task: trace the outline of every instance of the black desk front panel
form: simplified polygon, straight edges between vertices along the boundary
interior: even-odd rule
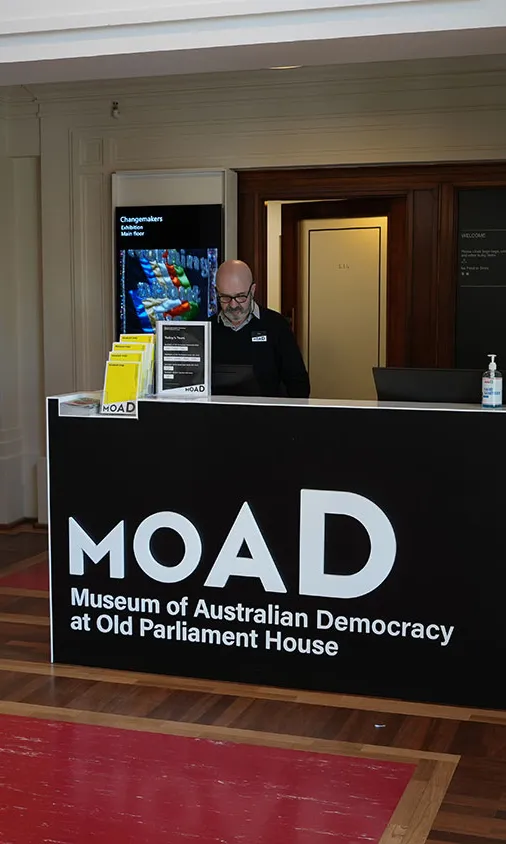
[[[502,507],[506,459],[499,445],[487,455],[486,444],[502,442],[503,414],[473,412],[141,402],[139,420],[59,418],[57,400],[49,400],[49,410],[53,657],[57,662],[277,686],[504,709],[506,694],[499,672],[505,657],[504,597],[506,593]]]

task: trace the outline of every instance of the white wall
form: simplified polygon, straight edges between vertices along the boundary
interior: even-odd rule
[[[14,190],[13,161],[7,156],[7,121],[0,116],[0,524],[17,520],[23,514],[23,497],[22,480],[23,476],[22,435],[20,427],[19,408],[18,310],[19,302],[17,287],[14,275],[14,261],[12,252],[14,229],[12,209]]]
[[[3,153],[0,157],[0,431],[0,524],[13,522],[25,517],[37,518],[38,508],[36,490],[38,461],[44,450],[43,394],[44,390],[41,303],[39,157],[15,158],[6,154],[7,122],[0,120],[0,133],[3,127]]]
[[[37,357],[37,332],[34,326],[22,363],[44,373],[44,395],[99,387],[102,382],[103,364],[111,339],[111,174],[117,171],[159,169],[252,168],[397,162],[502,159],[506,158],[506,57],[499,58],[311,69],[278,74],[262,72],[33,88],[35,102],[23,91],[21,100],[10,104],[8,156],[0,157],[3,179],[0,206],[5,226],[0,225],[0,288],[12,298],[11,274],[8,268],[13,242],[9,179],[15,178],[18,208],[32,208],[28,226],[34,250],[30,254],[30,291],[37,290],[35,163],[15,161],[11,160],[38,156],[38,113],[41,126],[40,164],[42,223],[42,312],[38,328],[43,334],[42,356]],[[0,448],[6,456],[5,427],[14,432],[14,441],[23,425],[23,449],[30,467],[34,458],[35,426],[40,432],[39,399],[33,392],[34,381],[26,381],[19,391],[19,379],[2,373],[2,404],[0,408]],[[2,362],[14,343],[12,315],[0,308]],[[22,491],[11,496],[27,508],[33,498]],[[111,99],[120,100],[120,120],[110,117]],[[16,233],[14,251],[18,265],[25,249]],[[24,306],[19,296],[13,304],[22,316]],[[29,326],[20,318],[21,339]],[[32,417],[33,425],[28,432],[24,420]]]
[[[42,121],[41,169],[46,392],[50,394],[97,387],[102,381],[102,365],[110,340],[110,279],[111,257],[111,174],[117,170],[231,168],[458,160],[504,158],[506,151],[506,57],[498,59],[459,63],[382,65],[295,71],[291,75],[266,72],[141,81],[112,85],[51,86],[39,92]],[[120,104],[120,120],[110,118],[110,99],[113,91]],[[13,149],[17,147],[16,128],[24,135],[26,127],[21,119],[14,122]],[[101,312],[95,304],[103,300]]]
[[[40,188],[39,159],[34,157],[13,159],[13,242],[12,246],[13,276],[18,293],[18,334],[17,338],[19,369],[18,373],[19,421],[23,445],[23,517],[38,517],[38,503],[36,491],[39,456],[44,453],[44,403],[43,341],[41,316],[42,308],[41,249],[40,238]]]

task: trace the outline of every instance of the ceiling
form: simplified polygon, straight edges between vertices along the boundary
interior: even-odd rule
[[[120,55],[113,55],[28,62],[12,62],[0,64],[0,86],[12,86],[97,80],[134,78],[215,72],[252,70],[289,65],[317,66],[401,60],[506,54],[506,28],[419,33],[334,39],[315,41],[214,48]]]

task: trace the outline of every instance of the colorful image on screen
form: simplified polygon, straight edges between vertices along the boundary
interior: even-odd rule
[[[218,264],[218,248],[194,249],[161,248],[157,249],[120,250],[120,321],[123,334],[138,331],[150,333],[155,331],[157,321],[187,320],[204,321],[217,312],[216,275]]]

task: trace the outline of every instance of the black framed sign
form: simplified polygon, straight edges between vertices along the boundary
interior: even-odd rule
[[[457,286],[455,356],[456,366],[461,368],[487,369],[488,354],[496,354],[499,369],[506,368],[506,341],[504,329],[506,310],[506,187],[492,187],[479,189],[461,189],[458,193],[458,282]]]
[[[182,322],[165,322],[159,321],[157,325],[156,342],[156,388],[158,394],[169,393],[175,395],[196,395],[205,396],[210,394],[211,340],[211,326],[209,322],[186,323]]]
[[[53,660],[58,662],[259,684],[503,709],[506,693],[499,672],[490,670],[491,658],[500,666],[506,654],[503,599],[506,583],[501,512],[506,458],[499,449],[484,468],[483,443],[499,438],[505,418],[501,411],[395,410],[215,401],[178,402],[140,401],[137,425],[58,416],[58,400],[49,400],[49,452]]]

